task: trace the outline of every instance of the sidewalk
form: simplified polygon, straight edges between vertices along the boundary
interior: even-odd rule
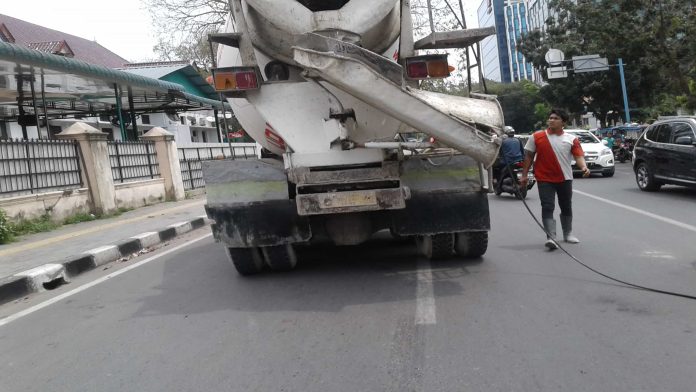
[[[176,202],[166,202],[133,210],[116,217],[63,226],[53,231],[23,236],[15,243],[0,245],[0,304],[44,289],[43,284],[61,279],[67,280],[71,277],[160,243],[207,224],[204,208],[205,196],[199,196],[195,198]]]

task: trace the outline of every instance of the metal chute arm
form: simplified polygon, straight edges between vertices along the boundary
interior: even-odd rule
[[[492,136],[499,133],[503,122],[502,110],[497,102],[493,101],[449,96],[421,91],[416,92],[403,88],[378,72],[379,67],[374,65],[374,54],[354,45],[344,43],[340,45],[350,47],[351,58],[335,52],[322,52],[297,46],[293,47],[294,60],[304,68],[342,90],[400,120],[417,130],[430,134],[446,145],[453,147],[489,167],[495,162],[499,150],[500,138]],[[463,120],[471,120],[472,123],[485,125],[492,133],[485,133]],[[355,54],[357,50],[367,52],[370,63],[361,61]],[[447,97],[452,102],[446,102],[442,97]]]

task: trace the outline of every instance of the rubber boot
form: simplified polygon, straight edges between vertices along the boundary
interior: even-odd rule
[[[548,234],[547,235],[547,240],[544,245],[550,250],[554,250],[558,248],[558,246],[555,241],[556,241],[556,221],[553,219],[543,219],[543,224],[544,228]]]
[[[561,215],[560,217],[564,240],[566,242],[575,244],[580,242],[580,240],[572,234],[572,216],[565,216]]]

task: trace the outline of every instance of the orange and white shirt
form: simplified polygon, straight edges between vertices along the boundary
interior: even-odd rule
[[[558,183],[573,179],[572,170],[572,162],[575,157],[580,157],[584,156],[584,152],[577,137],[561,130],[558,134],[548,129],[545,131],[537,131],[528,140],[525,146],[525,150],[536,153],[536,159],[534,165],[534,175],[537,180],[541,182],[545,182]]]

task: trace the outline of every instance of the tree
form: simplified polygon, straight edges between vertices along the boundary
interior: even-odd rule
[[[220,32],[229,14],[229,4],[227,0],[146,0],[146,4],[156,27],[159,37],[158,44],[153,48],[159,59],[168,61],[179,60],[195,61],[203,69],[208,71],[212,63],[212,56],[207,39],[208,33]]]
[[[540,108],[548,108],[540,94],[540,88],[532,82],[527,80],[523,80],[515,83],[504,84],[491,81],[487,81],[488,89],[492,94],[496,94],[503,110],[506,125],[512,126],[519,133],[528,133],[538,129],[548,115],[548,111],[539,114]]]
[[[568,59],[575,55],[597,54],[608,59],[610,64],[616,64],[619,57],[626,63],[625,70],[630,108],[646,108],[645,112],[653,112],[661,94],[675,96],[674,102],[683,102],[688,105],[695,101],[689,87],[696,74],[695,63],[696,47],[689,35],[696,32],[696,24],[693,1],[671,0],[550,0],[549,5],[551,15],[546,22],[544,32],[534,31],[525,35],[519,46],[520,51],[544,75],[548,66],[543,56],[549,48],[561,49]],[[609,111],[623,110],[620,80],[615,67],[608,71],[576,74],[566,79],[552,79],[541,91],[542,96],[555,105],[562,106],[573,112],[592,111],[602,120]]]

